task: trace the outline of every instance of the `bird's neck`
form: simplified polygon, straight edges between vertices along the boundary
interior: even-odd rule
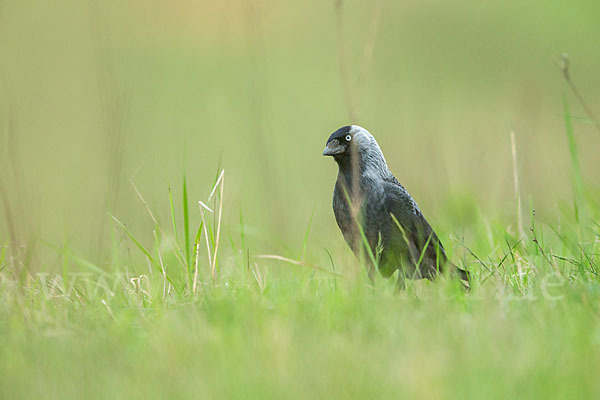
[[[369,171],[364,171],[339,168],[337,182],[341,190],[343,191],[352,198],[360,199],[367,192],[374,187],[376,187],[381,178],[380,176],[374,174]]]
[[[338,180],[345,188],[349,194],[359,195],[369,189],[369,187],[379,180],[388,178],[391,174],[382,155],[379,151],[378,153],[368,153],[353,157],[351,156],[336,158],[339,169]]]

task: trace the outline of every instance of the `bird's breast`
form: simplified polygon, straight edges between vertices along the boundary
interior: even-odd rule
[[[334,189],[333,206],[336,221],[348,245],[356,252],[359,248],[359,244],[364,242],[360,229],[361,229],[373,252],[377,244],[380,233],[382,215],[387,215],[382,209],[382,203],[381,199],[376,188],[366,188],[363,190],[351,192],[338,180]]]

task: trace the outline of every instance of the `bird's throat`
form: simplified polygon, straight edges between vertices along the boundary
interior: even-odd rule
[[[343,169],[340,167],[338,174],[338,183],[342,192],[346,195],[350,197],[350,199],[356,199],[361,197],[365,189],[363,186],[365,182],[361,178],[360,171],[355,171]]]

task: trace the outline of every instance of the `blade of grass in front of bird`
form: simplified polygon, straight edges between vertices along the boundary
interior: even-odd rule
[[[404,228],[393,213],[389,213],[392,219],[401,233],[404,240],[407,246],[407,249],[410,249],[410,242],[407,236],[406,231]],[[402,280],[403,278],[406,284],[406,274],[404,273],[404,269],[403,268],[403,273]],[[415,270],[415,274],[418,269],[418,265],[416,269]]]
[[[371,248],[362,226],[357,220],[356,222],[357,226],[364,246],[372,263],[375,268],[376,271],[379,271],[379,267],[377,259]]]
[[[390,213],[390,215],[397,227],[400,231],[407,246],[410,244],[409,240],[406,234],[406,232],[404,228],[399,222],[395,215],[392,213]]]
[[[355,223],[356,223],[363,245],[359,249],[360,251],[364,247],[365,251],[366,250],[370,260],[373,264],[375,271],[379,270],[378,262],[371,248],[367,238],[361,225],[357,218],[358,210],[355,210],[351,197],[346,188],[344,188],[344,194],[348,205],[350,209]],[[370,272],[370,268],[366,268],[372,281],[373,278]],[[358,258],[362,259],[362,255]],[[355,244],[358,245],[358,243]]]
[[[430,234],[422,250],[418,260],[416,264],[415,270],[413,278],[416,277],[417,274],[419,270],[419,268],[423,260],[427,249],[431,240],[433,234]]]

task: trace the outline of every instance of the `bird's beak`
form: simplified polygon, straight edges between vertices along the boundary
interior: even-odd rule
[[[333,156],[341,153],[345,151],[345,147],[339,143],[340,142],[336,139],[332,139],[334,140],[329,141],[326,146],[323,152],[324,157],[325,156]]]

